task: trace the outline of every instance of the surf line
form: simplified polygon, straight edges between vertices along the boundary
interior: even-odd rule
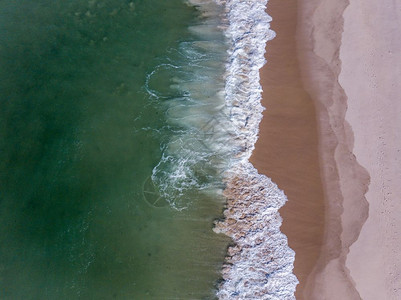
[[[295,253],[288,245],[287,238],[280,230],[282,220],[278,211],[287,201],[285,194],[267,176],[260,174],[249,161],[251,155],[258,137],[259,126],[264,108],[261,103],[261,88],[259,71],[266,61],[264,56],[266,43],[276,35],[270,28],[271,17],[266,13],[267,0],[244,1],[240,0],[214,0],[224,7],[224,19],[227,23],[224,29],[229,45],[225,84],[225,106],[235,132],[234,142],[238,150],[224,175],[226,204],[223,219],[215,222],[214,232],[225,234],[232,238],[234,245],[229,247],[222,271],[223,280],[220,284],[217,295],[221,299],[295,299],[294,294],[298,281],[293,272]]]

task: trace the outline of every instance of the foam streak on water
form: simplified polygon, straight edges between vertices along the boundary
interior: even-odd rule
[[[227,55],[227,48],[220,18],[221,8],[212,0],[207,1],[187,1],[188,5],[197,7],[199,12],[198,20],[189,29],[192,39],[181,42],[178,50],[171,50],[166,60],[161,62],[148,76],[146,86],[148,93],[157,105],[164,107],[169,124],[168,137],[162,147],[163,154],[160,161],[154,168],[151,178],[160,196],[169,203],[172,208],[180,210],[190,207],[193,203],[202,197],[202,193],[221,194],[223,187],[221,174],[227,169],[232,150],[231,144],[227,142],[230,138],[232,126],[226,113],[224,94],[225,78],[224,74],[225,70],[224,65]]]
[[[224,221],[216,223],[214,230],[219,233],[224,233],[233,239],[235,246],[230,247],[222,273],[224,280],[219,287],[218,298],[223,299],[294,299],[294,291],[298,282],[293,272],[294,252],[288,247],[287,238],[280,230],[282,220],[278,212],[287,200],[283,192],[267,177],[258,173],[249,160],[257,139],[263,108],[261,104],[261,87],[259,81],[259,70],[265,62],[264,56],[266,42],[274,37],[275,33],[269,29],[271,19],[265,12],[267,0],[244,1],[240,0],[215,0],[224,6],[228,25],[225,30],[229,45],[229,59],[226,68],[225,103],[235,134],[234,141],[236,149],[240,149],[224,176],[227,186],[224,192],[227,202]]]

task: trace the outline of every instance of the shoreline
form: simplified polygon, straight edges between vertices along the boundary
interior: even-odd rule
[[[258,87],[252,84],[246,68],[255,71],[253,48],[252,29],[271,25],[266,23],[261,26],[258,13],[263,7],[257,6],[256,17],[239,12],[248,11],[247,7],[237,10],[239,4],[231,0],[223,1],[238,19],[228,36],[233,42],[233,61],[241,61],[240,68],[229,74],[234,80],[229,95],[236,99],[238,91],[242,101],[228,101],[228,106],[235,111],[240,108],[247,112],[251,121],[236,118],[241,140],[248,140],[243,134],[259,124],[258,138],[256,144],[245,144],[243,150],[252,154],[249,159],[241,153],[238,163],[227,175],[225,219],[216,223],[215,231],[230,236],[234,243],[229,249],[222,272],[224,280],[217,295],[224,299],[240,299],[249,296],[273,295],[279,299],[295,299],[377,299],[385,295],[389,299],[398,299],[401,294],[401,270],[395,261],[401,261],[401,251],[397,248],[401,241],[397,233],[401,231],[401,206],[396,197],[401,195],[401,188],[394,179],[401,177],[401,165],[396,163],[401,150],[401,104],[397,103],[397,93],[401,88],[397,79],[401,77],[401,69],[397,65],[401,59],[401,43],[396,35],[401,24],[401,5],[393,4],[379,7],[372,1],[350,4],[348,0],[333,2],[329,0],[303,0],[269,1],[266,10],[273,18],[271,26],[278,36],[266,44],[266,64],[259,72],[263,92],[261,102],[266,109],[260,118],[261,106],[255,101]],[[259,66],[261,52],[258,47],[256,58]],[[245,31],[237,35],[236,28]],[[267,2],[262,0],[257,5]]]
[[[343,1],[317,0],[312,1],[292,0],[278,3],[274,0],[270,0],[266,9],[273,18],[272,27],[277,33],[277,38],[267,43],[267,64],[261,71],[261,82],[264,88],[263,105],[267,108],[260,126],[260,136],[251,160],[260,173],[268,175],[288,196],[288,202],[280,211],[283,221],[282,232],[287,235],[290,248],[295,249],[294,273],[300,281],[296,291],[296,299],[398,299],[401,295],[400,270],[401,252],[398,247],[401,242],[401,237],[396,233],[401,231],[400,217],[401,205],[396,197],[401,197],[401,188],[395,179],[401,177],[401,164],[397,163],[401,152],[401,105],[397,99],[401,85],[398,80],[401,76],[401,42],[396,35],[401,22],[401,4],[378,5],[372,1]],[[323,192],[325,217],[320,234],[316,231],[312,234],[314,215],[320,215],[313,202],[318,206],[318,197],[312,197],[307,204],[311,210],[309,214],[302,211],[303,197],[306,187],[299,184],[298,176],[312,171],[310,165],[306,169],[301,166],[305,157],[300,155],[297,168],[292,169],[294,152],[314,147],[313,142],[300,143],[295,137],[282,137],[289,134],[297,135],[299,131],[291,130],[291,122],[296,122],[294,115],[301,115],[296,105],[304,91],[312,100],[316,112],[303,117],[314,117],[317,123],[311,130],[316,129],[318,134],[317,155],[321,185]],[[307,232],[316,251],[307,251],[305,232]],[[304,175],[306,184],[311,188],[318,180]],[[293,88],[298,88],[298,93],[290,95]],[[291,95],[294,105],[288,107]],[[310,265],[302,264],[309,261]]]

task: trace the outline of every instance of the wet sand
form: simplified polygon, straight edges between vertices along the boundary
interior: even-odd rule
[[[260,127],[260,136],[252,156],[251,161],[261,173],[265,174],[273,180],[287,195],[288,201],[279,212],[283,218],[282,232],[288,236],[289,246],[296,252],[294,272],[300,282],[297,288],[296,295],[297,299],[302,299],[307,280],[319,257],[323,241],[325,213],[324,198],[319,166],[318,143],[318,133],[315,106],[312,99],[303,87],[296,49],[297,0],[270,0],[267,9],[269,15],[273,17],[272,28],[277,34],[275,38],[267,43],[266,53],[267,63],[261,71],[261,81],[263,88],[263,99],[262,103],[266,108]]]

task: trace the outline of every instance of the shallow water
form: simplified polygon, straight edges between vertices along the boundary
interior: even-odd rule
[[[0,2],[0,212],[0,288],[2,299],[213,299],[228,239],[211,231],[212,223],[221,213],[223,200],[217,165],[224,164],[224,153],[210,151],[210,143],[199,147],[199,141],[211,130],[201,130],[211,120],[193,117],[200,114],[207,116],[201,104],[212,112],[218,111],[225,57],[223,36],[212,21],[211,30],[199,25],[206,21],[195,8],[179,0],[95,1],[6,0]],[[179,68],[161,68],[169,64]],[[203,102],[211,97],[211,103]]]

